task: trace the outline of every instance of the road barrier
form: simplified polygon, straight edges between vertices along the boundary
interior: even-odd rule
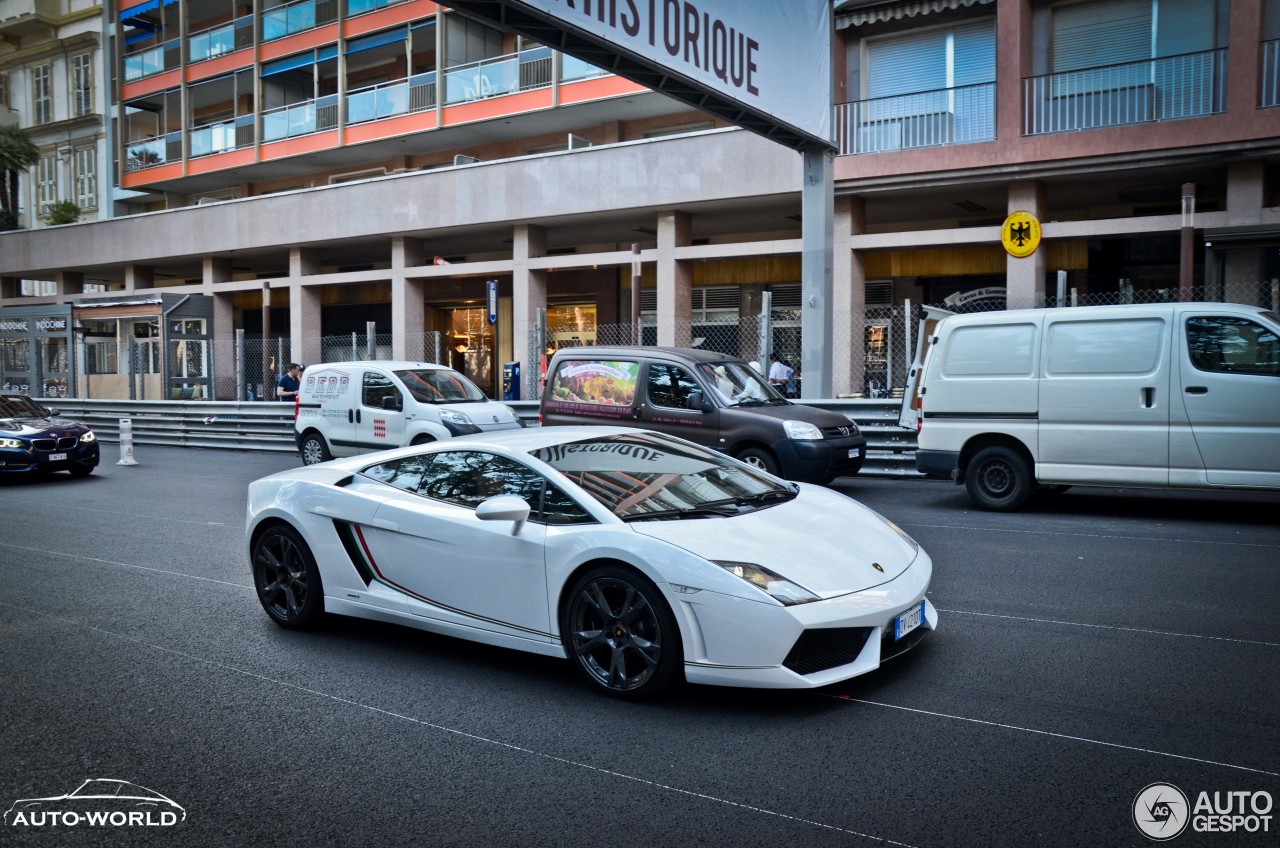
[[[59,399],[47,401],[64,415],[89,425],[102,441],[119,442],[121,419],[131,419],[134,444],[290,452],[297,452],[293,433],[294,405],[277,402],[157,401]],[[900,400],[826,399],[803,403],[835,412],[854,420],[868,440],[864,473],[875,476],[918,477],[915,467],[916,432],[897,426]],[[508,402],[526,425],[537,425],[538,404],[534,401]]]

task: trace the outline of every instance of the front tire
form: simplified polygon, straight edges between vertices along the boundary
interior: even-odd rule
[[[1026,504],[1035,488],[1030,465],[1020,453],[1008,447],[992,446],[979,451],[970,462],[965,473],[966,489],[972,501],[981,508],[991,511],[1005,512],[1018,510]]]
[[[325,439],[319,433],[311,432],[306,435],[301,444],[301,454],[304,465],[312,465],[327,461],[333,458]]]
[[[95,466],[75,465],[68,469],[72,477],[77,478],[83,478],[89,476],[94,470]]]
[[[323,614],[323,588],[314,557],[306,543],[295,529],[286,525],[275,525],[261,533],[254,545],[251,563],[252,574],[259,599],[265,611],[277,624],[288,629],[302,629],[314,626]]]
[[[616,566],[602,566],[588,572],[577,581],[570,594],[562,630],[565,646],[572,662],[596,690],[613,697],[635,700],[650,698],[668,687],[676,680],[683,665],[683,652],[679,629],[669,606],[653,583],[634,570]]]
[[[736,458],[745,463],[775,476],[780,476],[780,466],[776,457],[767,449],[752,447],[741,450]]]

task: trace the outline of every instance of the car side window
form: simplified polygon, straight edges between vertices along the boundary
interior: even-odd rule
[[[1186,324],[1187,345],[1194,366],[1201,371],[1223,373],[1280,376],[1280,339],[1275,331],[1249,319],[1230,316],[1198,316],[1188,318]]]
[[[432,459],[432,454],[427,454],[394,460],[364,469],[361,473],[370,478],[412,493],[420,493],[423,476]]]
[[[544,486],[540,520],[549,525],[566,525],[590,523],[594,523],[595,519],[576,502],[560,489],[547,481]]]
[[[660,363],[649,363],[647,389],[650,403],[657,406],[679,409],[693,409],[688,400],[692,390],[700,390],[700,386],[688,371],[678,366]]]
[[[393,397],[398,398],[399,394],[397,390],[389,377],[377,372],[364,372],[362,387],[362,405],[382,410],[384,397]]]
[[[487,499],[498,495],[509,494],[521,497],[536,510],[540,503],[543,478],[535,471],[517,462],[485,452],[465,450],[436,452],[418,493],[429,497],[473,509]]]

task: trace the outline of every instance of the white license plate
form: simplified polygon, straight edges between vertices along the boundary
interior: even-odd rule
[[[857,458],[861,456],[861,448],[848,449],[848,458],[852,459]]]
[[[47,461],[53,462],[56,461],[65,461],[69,455],[66,453],[55,453],[51,454],[47,457]]]
[[[924,615],[924,600],[919,605],[895,618],[894,623],[894,637],[897,641],[918,627],[922,622]]]

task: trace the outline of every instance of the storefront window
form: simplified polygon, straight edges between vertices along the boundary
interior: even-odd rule
[[[493,380],[493,327],[487,321],[487,308],[460,308],[451,310],[449,348],[449,365],[465,375],[487,392],[492,392]]]

